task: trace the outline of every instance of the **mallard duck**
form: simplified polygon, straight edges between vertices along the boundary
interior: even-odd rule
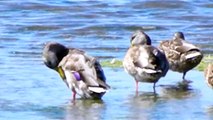
[[[106,79],[103,71],[99,62],[93,57],[88,55],[83,51],[78,49],[72,48],[68,48],[61,44],[54,42],[48,42],[45,46],[43,50],[43,61],[46,66],[58,72],[60,76],[69,88],[72,90],[73,94],[73,99],[74,101],[76,97],[76,93],[82,97],[83,98],[101,99],[101,98],[110,87],[110,86],[106,84]]]
[[[159,48],[164,52],[169,62],[170,68],[172,71],[176,71],[182,73],[183,73],[182,79],[185,80],[185,76],[187,72],[197,66],[201,61],[203,57],[203,54],[202,54],[200,49],[194,45],[189,43],[186,40],[185,42],[184,34],[181,32],[176,32],[174,35],[173,39],[171,40],[162,41]]]
[[[138,93],[138,82],[143,82],[154,83],[153,86],[154,94],[155,92],[155,85],[158,80],[162,77],[165,76],[169,68],[169,64],[164,54],[165,53],[163,53],[155,47],[151,45],[151,41],[150,37],[141,30],[137,30],[132,36],[130,41],[131,43],[131,45],[128,50],[124,58],[123,62],[123,66],[126,72],[128,73],[135,79],[136,83],[136,93]]]
[[[208,65],[204,72],[205,79],[207,84],[212,88],[213,88],[213,64],[208,64]]]

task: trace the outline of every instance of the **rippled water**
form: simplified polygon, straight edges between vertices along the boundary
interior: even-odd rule
[[[47,0],[32,0],[28,1],[14,0],[0,0],[0,74],[1,78],[0,83],[0,119],[5,120],[23,120],[27,119],[34,120],[47,120],[64,119],[69,120],[74,119],[83,120],[87,119],[94,120],[106,120],[110,119],[121,120],[177,119],[213,119],[213,92],[204,82],[203,73],[195,70],[190,71],[187,75],[188,79],[193,80],[190,91],[182,92],[163,88],[166,85],[173,85],[181,79],[181,74],[170,71],[165,78],[162,78],[157,84],[157,96],[154,96],[152,92],[152,84],[140,83],[140,89],[139,96],[135,96],[134,80],[121,69],[104,68],[108,81],[112,88],[104,97],[102,101],[82,100],[77,100],[75,105],[70,103],[71,93],[55,72],[45,67],[41,60],[41,53],[44,43],[48,41],[56,41],[68,46],[82,49],[102,60],[114,58],[122,59],[129,45],[129,39],[132,33],[137,29],[143,28],[148,35],[152,38],[153,44],[157,46],[161,40],[170,39],[175,31],[183,31],[187,40],[202,48],[204,53],[209,53],[213,52],[213,2],[207,1],[194,1],[190,0],[174,1],[162,1],[154,0],[150,1],[124,0],[116,1],[112,0],[104,1],[99,0],[95,1],[85,0],[59,0],[55,1]]]

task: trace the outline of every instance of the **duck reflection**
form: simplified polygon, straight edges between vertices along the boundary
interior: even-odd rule
[[[211,105],[207,107],[206,110],[205,110],[208,116],[211,120],[213,119],[213,106]]]
[[[154,92],[141,92],[141,93],[136,95],[134,98],[137,102],[137,100],[140,101],[148,101],[151,102],[149,101],[156,102],[159,96],[159,94],[157,94]]]
[[[103,111],[105,110],[105,106],[103,101],[101,100],[93,100],[87,99],[89,100],[84,100],[78,99],[75,103],[75,104],[71,102],[65,105],[59,106],[48,106],[44,107],[36,105],[37,106],[33,105],[34,106],[30,105],[33,107],[33,110],[46,117],[52,119],[69,120],[88,120],[86,119],[93,120],[100,120],[104,114]]]
[[[162,89],[162,97],[164,97],[164,99],[172,99],[170,98],[177,99],[182,99],[192,97],[196,95],[197,94],[195,89],[194,91],[191,87],[190,82],[186,81],[186,83],[183,82],[179,82],[174,85],[161,85]]]
[[[67,120],[88,120],[86,119],[95,120],[100,120],[102,118],[103,112],[105,108],[104,102],[101,100],[81,100],[81,99],[77,101],[73,104],[74,103],[70,103],[66,108],[65,117],[64,119]]]
[[[129,101],[126,103],[124,103],[128,106],[129,112],[128,119],[133,120],[147,120],[151,119],[152,115],[149,113],[152,112],[154,108],[155,109],[158,104],[158,101],[160,97],[159,96],[159,95],[153,92],[142,92],[137,95],[131,96],[130,95]]]

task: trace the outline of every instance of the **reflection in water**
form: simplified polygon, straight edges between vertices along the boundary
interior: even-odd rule
[[[212,120],[213,118],[213,105],[209,106],[204,110],[207,112],[208,117]]]
[[[162,87],[163,96],[164,98],[171,99],[181,99],[193,97],[198,93],[194,92],[196,91],[191,89],[183,90],[181,87],[179,90],[179,87],[174,85],[167,85],[165,88],[165,85],[163,89]]]
[[[151,92],[141,92],[141,93],[135,96],[134,99],[134,100],[139,101],[148,102],[151,103],[149,102],[153,103],[157,102],[159,95],[157,93]]]
[[[128,103],[125,103],[128,107],[129,116],[128,119],[133,120],[149,120],[151,118],[152,114],[150,114],[152,111],[157,105],[158,100],[159,98],[158,94],[156,94],[152,92],[144,92],[140,93],[136,96],[130,96],[128,99],[130,100],[126,102]]]
[[[103,101],[101,100],[75,100],[77,101],[73,104],[74,103],[69,104],[66,108],[65,116],[64,116],[65,118],[63,119],[68,120],[88,120],[86,119],[93,120],[100,120],[102,119],[102,115],[105,114],[102,112],[106,110],[105,105]]]
[[[51,119],[49,118],[54,119],[64,119],[65,113],[66,115],[64,108],[60,106],[49,106],[45,107],[40,107],[40,108],[35,110],[35,111],[38,115],[42,115],[46,118]]]
[[[197,94],[191,87],[191,81],[186,83],[185,83],[182,81],[174,85],[160,85],[162,89],[163,96],[169,99],[170,98],[176,99],[180,99],[189,98]]]
[[[200,104],[199,99],[200,96],[198,91],[191,89],[192,90],[181,91],[183,90],[179,91],[175,88],[174,90],[174,85],[170,85],[173,86],[169,89],[160,88],[162,93],[158,94],[156,94],[148,92],[144,92],[137,96],[133,97],[131,96],[126,104],[129,108],[129,115],[131,120],[141,120],[160,119],[175,119],[173,118],[191,119],[194,117],[192,116],[188,116],[188,114],[182,114],[181,113],[185,110],[186,110],[186,108],[188,113],[193,113],[195,109],[196,110],[200,109],[201,106],[198,104]],[[193,105],[197,103],[197,106]],[[181,117],[179,115],[180,113]],[[163,113],[168,113],[166,114]]]
[[[86,119],[94,120],[98,120],[102,119],[103,111],[105,110],[105,106],[103,102],[104,101],[96,100],[82,100],[78,99],[80,100],[76,100],[75,104],[73,103],[69,103],[65,105],[59,106],[53,106],[49,105],[47,106],[43,106],[31,104],[26,104],[19,108],[20,109],[27,111],[32,111],[36,113],[36,114],[40,116],[41,115],[48,119],[54,119],[73,120],[88,120]],[[24,110],[23,108],[24,106]]]

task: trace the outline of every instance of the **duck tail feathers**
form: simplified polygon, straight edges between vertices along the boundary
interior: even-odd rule
[[[106,89],[102,87],[93,86],[89,86],[88,88],[91,92],[98,93],[103,93],[107,92],[107,89]]]
[[[194,52],[189,54],[188,54],[184,57],[187,59],[196,58],[194,57],[202,56],[202,53],[200,52]]]

